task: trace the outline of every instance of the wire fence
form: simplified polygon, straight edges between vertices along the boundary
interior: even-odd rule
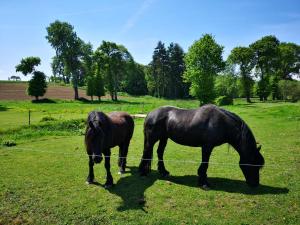
[[[35,152],[43,154],[53,154],[58,156],[62,156],[66,155],[71,156],[78,156],[83,159],[87,159],[88,156],[100,156],[104,158],[110,158],[116,160],[122,159],[125,158],[128,160],[136,161],[138,162],[141,160],[149,161],[153,162],[157,162],[161,161],[169,163],[184,164],[196,164],[200,165],[200,163],[212,165],[216,165],[224,167],[236,167],[237,165],[246,166],[260,167],[276,169],[280,169],[281,171],[288,170],[292,169],[293,168],[287,168],[285,164],[292,161],[288,160],[276,162],[268,162],[264,165],[254,164],[243,163],[221,162],[212,161],[206,162],[201,162],[201,160],[197,161],[188,159],[167,159],[161,160],[157,159],[157,157],[150,158],[134,157],[133,156],[121,157],[117,155],[112,154],[111,156],[97,155],[90,155],[78,152],[65,152],[49,151],[26,148],[13,147],[14,150],[19,150],[23,152]],[[11,152],[10,150],[8,154],[12,154]],[[297,160],[293,162],[297,163]],[[13,154],[17,154],[18,153],[13,153]],[[297,169],[296,166],[294,169]]]

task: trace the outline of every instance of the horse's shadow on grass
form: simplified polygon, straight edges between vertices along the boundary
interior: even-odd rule
[[[212,177],[208,177],[208,181],[210,185],[210,189],[214,191],[221,191],[231,193],[239,193],[251,195],[255,195],[276,194],[287,194],[290,190],[287,188],[274,187],[266,185],[259,185],[258,187],[252,188],[247,185],[245,181],[239,180],[235,180],[226,178]],[[199,188],[197,184],[197,179],[198,177],[194,175],[186,175],[182,176],[170,176],[162,179],[172,182],[173,183],[174,183],[191,187]]]
[[[199,188],[199,191],[203,191],[197,184],[197,175],[171,176],[162,178],[158,172],[153,169],[147,177],[141,177],[138,172],[138,167],[129,167],[130,171],[129,170],[130,175],[128,176],[121,177],[114,186],[108,189],[109,192],[118,196],[120,196],[123,202],[118,208],[118,211],[124,211],[132,209],[140,209],[146,212],[144,208],[147,199],[145,196],[145,192],[148,188],[152,186],[156,180],[165,180],[177,184],[190,187]],[[212,191],[219,191],[231,193],[239,193],[251,195],[277,194],[286,194],[290,191],[287,188],[273,187],[265,185],[261,185],[256,188],[251,188],[243,181],[224,178],[211,177],[207,179],[210,182]],[[100,185],[98,182],[96,185]]]

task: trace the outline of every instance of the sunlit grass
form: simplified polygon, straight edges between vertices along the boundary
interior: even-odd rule
[[[216,148],[213,152],[208,172],[209,180],[212,185],[211,191],[205,191],[197,187],[197,171],[201,158],[200,148],[194,148],[181,146],[169,141],[165,153],[165,163],[172,176],[163,180],[157,173],[156,168],[157,159],[155,151],[152,172],[148,177],[141,177],[136,173],[143,149],[143,119],[135,119],[135,131],[130,146],[128,157],[128,173],[121,177],[117,173],[117,164],[118,148],[112,150],[111,168],[115,186],[107,191],[100,185],[86,185],[85,181],[88,171],[88,162],[80,129],[60,125],[71,119],[84,119],[90,110],[97,109],[107,112],[120,109],[132,113],[145,113],[161,105],[174,105],[187,108],[199,107],[196,100],[176,100],[172,101],[147,97],[127,97],[126,102],[114,103],[109,101],[97,104],[88,104],[80,102],[60,102],[49,104],[33,104],[29,102],[0,102],[1,107],[7,108],[0,112],[1,138],[15,138],[17,145],[13,147],[0,147],[0,224],[146,224],[299,224],[299,205],[300,177],[299,172],[300,154],[299,127],[300,103],[255,103],[250,105],[241,100],[237,100],[235,105],[225,107],[241,116],[251,128],[257,139],[262,145],[262,153],[267,163],[261,172],[261,186],[253,190],[246,185],[241,171],[238,165],[238,155],[233,148],[225,145]],[[104,164],[95,166],[95,178],[102,185],[105,181],[105,173]],[[22,117],[17,115],[25,113],[29,106],[33,112],[33,128],[26,126],[26,116]],[[58,120],[45,123],[38,122],[44,117],[50,115]],[[4,122],[8,119],[14,120],[13,125]]]

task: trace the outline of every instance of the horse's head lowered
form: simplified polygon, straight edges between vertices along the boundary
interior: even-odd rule
[[[101,122],[97,120],[93,120],[88,122],[85,136],[85,140],[87,151],[87,153],[91,156],[92,156],[94,162],[96,163],[100,163],[102,160],[103,159],[102,155],[102,151],[104,138],[104,133],[102,128],[101,127]]]
[[[259,170],[263,167],[264,163],[264,159],[260,152],[261,146],[261,145],[257,146],[255,140],[255,139],[250,129],[245,125],[242,132],[242,138],[241,142],[242,146],[242,150],[240,153],[240,167],[245,177],[247,184],[252,187],[255,187],[259,185],[260,177]]]

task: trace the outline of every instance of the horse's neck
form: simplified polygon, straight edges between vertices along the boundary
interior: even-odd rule
[[[238,153],[242,156],[248,157],[251,155],[253,155],[253,152],[256,148],[256,143],[255,138],[250,129],[244,122],[243,127],[244,125],[243,130],[241,133],[241,140],[240,140],[238,148],[240,152]]]

